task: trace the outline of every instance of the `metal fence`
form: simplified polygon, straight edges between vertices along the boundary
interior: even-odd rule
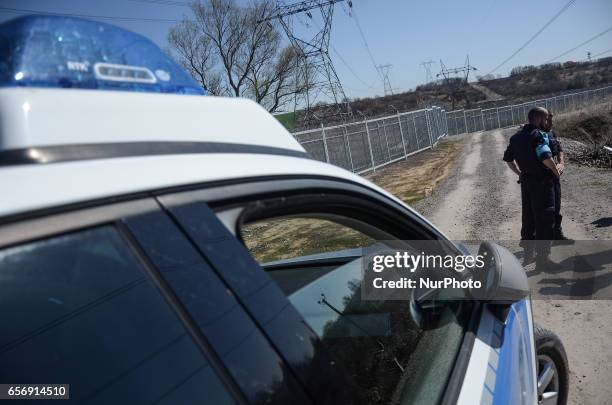
[[[431,147],[437,143],[440,138],[448,134],[446,115],[445,110],[438,107],[434,107],[425,109],[359,122],[299,132],[292,134],[313,158],[339,166],[356,173],[361,173],[374,170]]]
[[[556,114],[570,111],[602,101],[612,96],[612,85],[602,88],[572,93],[564,94],[549,98],[535,100],[519,104],[503,106],[487,109],[454,110],[446,113],[449,135],[454,135],[463,133],[502,128],[518,125],[526,122],[528,112],[532,107],[541,106],[551,110]]]
[[[588,104],[593,104],[612,96],[612,85],[603,88],[561,95],[514,105],[502,106],[496,108],[446,111],[438,106],[359,122],[299,132],[292,134],[309,154],[315,159],[336,165],[356,173],[362,173],[374,170],[435,146],[443,136],[508,127],[525,123],[528,110],[536,106],[543,106],[557,113],[565,112],[577,109]]]

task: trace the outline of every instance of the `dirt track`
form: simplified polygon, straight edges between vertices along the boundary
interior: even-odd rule
[[[425,215],[453,240],[518,240],[520,232],[520,192],[515,175],[502,163],[501,158],[509,137],[515,130],[498,130],[489,132],[464,135],[464,146],[450,174],[434,191],[432,196],[412,206]],[[570,389],[570,403],[575,405],[612,403],[612,300],[576,300],[576,296],[564,295],[563,291],[574,291],[572,286],[565,290],[556,286],[558,292],[546,299],[538,298],[533,301],[534,314],[536,322],[556,332],[564,342],[569,358],[571,374]],[[612,192],[612,171],[572,166],[568,166],[562,178],[563,196],[562,207],[564,230],[567,235],[577,240],[612,240],[611,210]],[[612,274],[597,273],[593,270],[585,275],[594,296],[612,297]],[[529,278],[534,291],[540,288],[543,281],[572,285],[576,283],[571,274],[541,275]],[[612,251],[606,250],[598,253],[605,263],[612,263]],[[528,274],[533,273],[533,265],[527,267]]]

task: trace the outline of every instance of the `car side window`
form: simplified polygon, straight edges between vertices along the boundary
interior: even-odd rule
[[[250,252],[258,262],[262,263],[288,259],[329,252],[333,252],[369,246],[375,243],[375,240],[353,229],[325,219],[315,218],[298,218],[287,218],[266,220],[244,225],[241,229],[241,236]]]
[[[460,303],[450,303],[439,308],[426,327],[421,324],[422,319],[415,319],[410,300],[361,300],[362,269],[361,258],[362,249],[383,242],[348,225],[352,221],[333,221],[323,214],[318,219],[314,213],[307,215],[290,215],[283,217],[272,217],[251,222],[246,218],[240,229],[240,235],[249,252],[281,289],[319,339],[335,363],[339,364],[354,387],[359,387],[361,402],[371,404],[406,403],[436,403],[442,396],[463,337],[465,323],[460,313]]]
[[[176,404],[202,401],[218,404],[234,403],[233,399],[173,310],[151,279],[142,263],[113,226],[108,225],[6,248],[0,250],[0,307],[3,323],[0,333],[0,379],[6,383],[70,384],[70,401],[82,403]]]

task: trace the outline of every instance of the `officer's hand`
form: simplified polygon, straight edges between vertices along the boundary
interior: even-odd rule
[[[557,164],[557,169],[559,172],[559,174],[562,174],[564,170],[564,164]]]

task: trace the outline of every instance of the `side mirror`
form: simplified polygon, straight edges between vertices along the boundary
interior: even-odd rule
[[[475,276],[475,279],[482,280],[482,285],[480,288],[471,290],[471,295],[476,299],[489,301],[494,304],[505,305],[510,305],[529,296],[530,291],[526,273],[522,266],[515,256],[505,248],[494,243],[490,242],[483,242],[480,246],[478,254],[484,257],[485,266],[480,270],[475,270],[482,273]]]

